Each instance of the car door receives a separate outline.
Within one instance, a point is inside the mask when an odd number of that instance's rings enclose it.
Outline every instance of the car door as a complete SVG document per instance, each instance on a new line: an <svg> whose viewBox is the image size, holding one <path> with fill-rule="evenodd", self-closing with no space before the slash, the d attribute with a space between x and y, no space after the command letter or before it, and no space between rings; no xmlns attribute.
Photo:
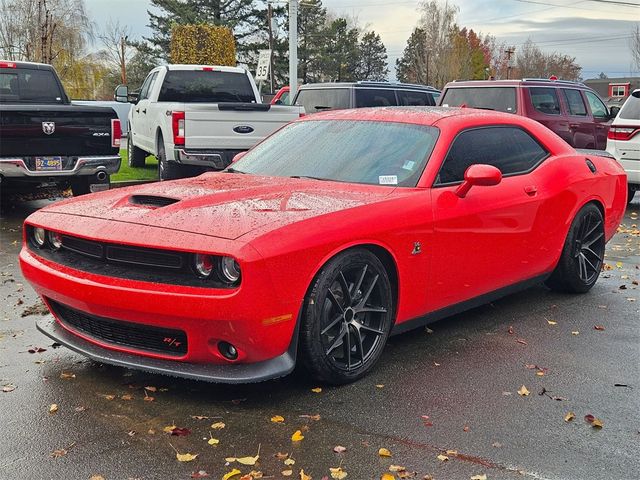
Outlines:
<svg viewBox="0 0 640 480"><path fill-rule="evenodd" d="M568 131L567 138L563 137L569 144L575 148L594 148L595 128L594 122L589 115L582 95L580 90L571 88L560 88L565 105L565 109L568 120Z"/></svg>
<svg viewBox="0 0 640 480"><path fill-rule="evenodd" d="M537 224L543 196L538 189L540 180L535 171L536 167L549 156L549 152L527 131L516 126L497 125L463 130L455 137L441 166L432 189L434 228L433 280L430 284L431 291L429 296L435 309L467 300L531 278L545 270L547 264L543 257L547 242ZM473 164L488 164L500 168L504 179L497 185L488 187L476 186L462 199L454 193L463 180L465 170Z"/></svg>
<svg viewBox="0 0 640 480"><path fill-rule="evenodd" d="M137 104L133 107L132 118L134 125L131 130L134 134L134 143L150 153L155 148L153 139L150 136L149 117L148 113L149 99L149 93L157 76L157 71L153 71L146 79L141 89Z"/></svg>
<svg viewBox="0 0 640 480"><path fill-rule="evenodd" d="M588 91L584 91L586 97L590 108L593 119L595 131L595 148L599 150L605 150L606 148L607 136L611 121L608 109L604 103L595 93Z"/></svg>

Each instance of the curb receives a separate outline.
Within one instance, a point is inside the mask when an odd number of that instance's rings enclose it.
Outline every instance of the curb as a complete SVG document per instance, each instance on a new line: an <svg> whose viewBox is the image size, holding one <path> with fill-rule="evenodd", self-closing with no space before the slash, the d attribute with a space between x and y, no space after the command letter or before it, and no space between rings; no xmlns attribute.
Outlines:
<svg viewBox="0 0 640 480"><path fill-rule="evenodd" d="M116 188L120 188L138 185L140 185L157 182L157 180L132 180L130 181L123 181L111 182L110 185L110 189Z"/></svg>

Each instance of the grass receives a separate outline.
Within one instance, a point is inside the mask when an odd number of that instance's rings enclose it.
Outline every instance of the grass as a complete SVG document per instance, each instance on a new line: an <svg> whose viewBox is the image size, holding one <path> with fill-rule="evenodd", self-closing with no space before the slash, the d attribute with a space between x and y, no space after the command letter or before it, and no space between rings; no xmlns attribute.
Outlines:
<svg viewBox="0 0 640 480"><path fill-rule="evenodd" d="M120 170L115 174L111 175L111 182L141 180L157 180L158 176L158 170L157 159L153 156L149 156L147 157L145 166L140 168L131 168L128 164L128 153L126 149L120 149L120 155L122 159Z"/></svg>

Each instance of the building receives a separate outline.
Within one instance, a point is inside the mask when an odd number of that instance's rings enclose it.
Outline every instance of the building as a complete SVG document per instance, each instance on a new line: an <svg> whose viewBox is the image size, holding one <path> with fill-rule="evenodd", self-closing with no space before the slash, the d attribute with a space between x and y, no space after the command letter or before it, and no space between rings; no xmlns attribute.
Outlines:
<svg viewBox="0 0 640 480"><path fill-rule="evenodd" d="M605 101L608 107L616 106L621 107L628 96L636 89L640 89L640 77L624 77L620 78L587 79L584 83L597 92Z"/></svg>

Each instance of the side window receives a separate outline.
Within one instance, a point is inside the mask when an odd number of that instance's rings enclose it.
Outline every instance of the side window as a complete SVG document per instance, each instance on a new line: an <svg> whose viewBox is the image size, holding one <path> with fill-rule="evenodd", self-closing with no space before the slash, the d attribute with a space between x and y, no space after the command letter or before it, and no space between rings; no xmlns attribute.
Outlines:
<svg viewBox="0 0 640 480"><path fill-rule="evenodd" d="M395 94L394 90L388 89L357 88L355 91L355 105L357 108L364 107L389 106L393 106L397 105Z"/></svg>
<svg viewBox="0 0 640 480"><path fill-rule="evenodd" d="M508 126L494 126L467 130L460 133L453 142L441 168L435 183L441 185L464 181L464 174L468 167L474 164L486 164L498 167L504 176L521 174L529 172L548 156L548 152L528 133L520 128Z"/></svg>
<svg viewBox="0 0 640 480"><path fill-rule="evenodd" d="M435 105L433 98L430 93L407 90L397 90L398 105L403 106L431 106Z"/></svg>
<svg viewBox="0 0 640 480"><path fill-rule="evenodd" d="M570 115L577 116L586 116L587 114L586 107L583 100L582 96L579 90L571 89L562 89L568 108Z"/></svg>
<svg viewBox="0 0 640 480"><path fill-rule="evenodd" d="M341 109L350 108L350 90L346 88L334 88L314 89L301 89L295 99L295 104L304 106L306 114L309 114L325 110L334 109Z"/></svg>
<svg viewBox="0 0 640 480"><path fill-rule="evenodd" d="M555 88L530 88L529 90L532 103L536 110L542 113L550 115L560 115L560 106Z"/></svg>
<svg viewBox="0 0 640 480"><path fill-rule="evenodd" d="M157 75L157 72L153 72L155 73L149 75L145 80L141 88L140 94L139 96L139 100L147 99L151 86L155 79Z"/></svg>
<svg viewBox="0 0 640 480"><path fill-rule="evenodd" d="M589 103L590 107L593 117L605 118L608 117L608 111L606 107L602 101L593 92L585 91L586 96Z"/></svg>

